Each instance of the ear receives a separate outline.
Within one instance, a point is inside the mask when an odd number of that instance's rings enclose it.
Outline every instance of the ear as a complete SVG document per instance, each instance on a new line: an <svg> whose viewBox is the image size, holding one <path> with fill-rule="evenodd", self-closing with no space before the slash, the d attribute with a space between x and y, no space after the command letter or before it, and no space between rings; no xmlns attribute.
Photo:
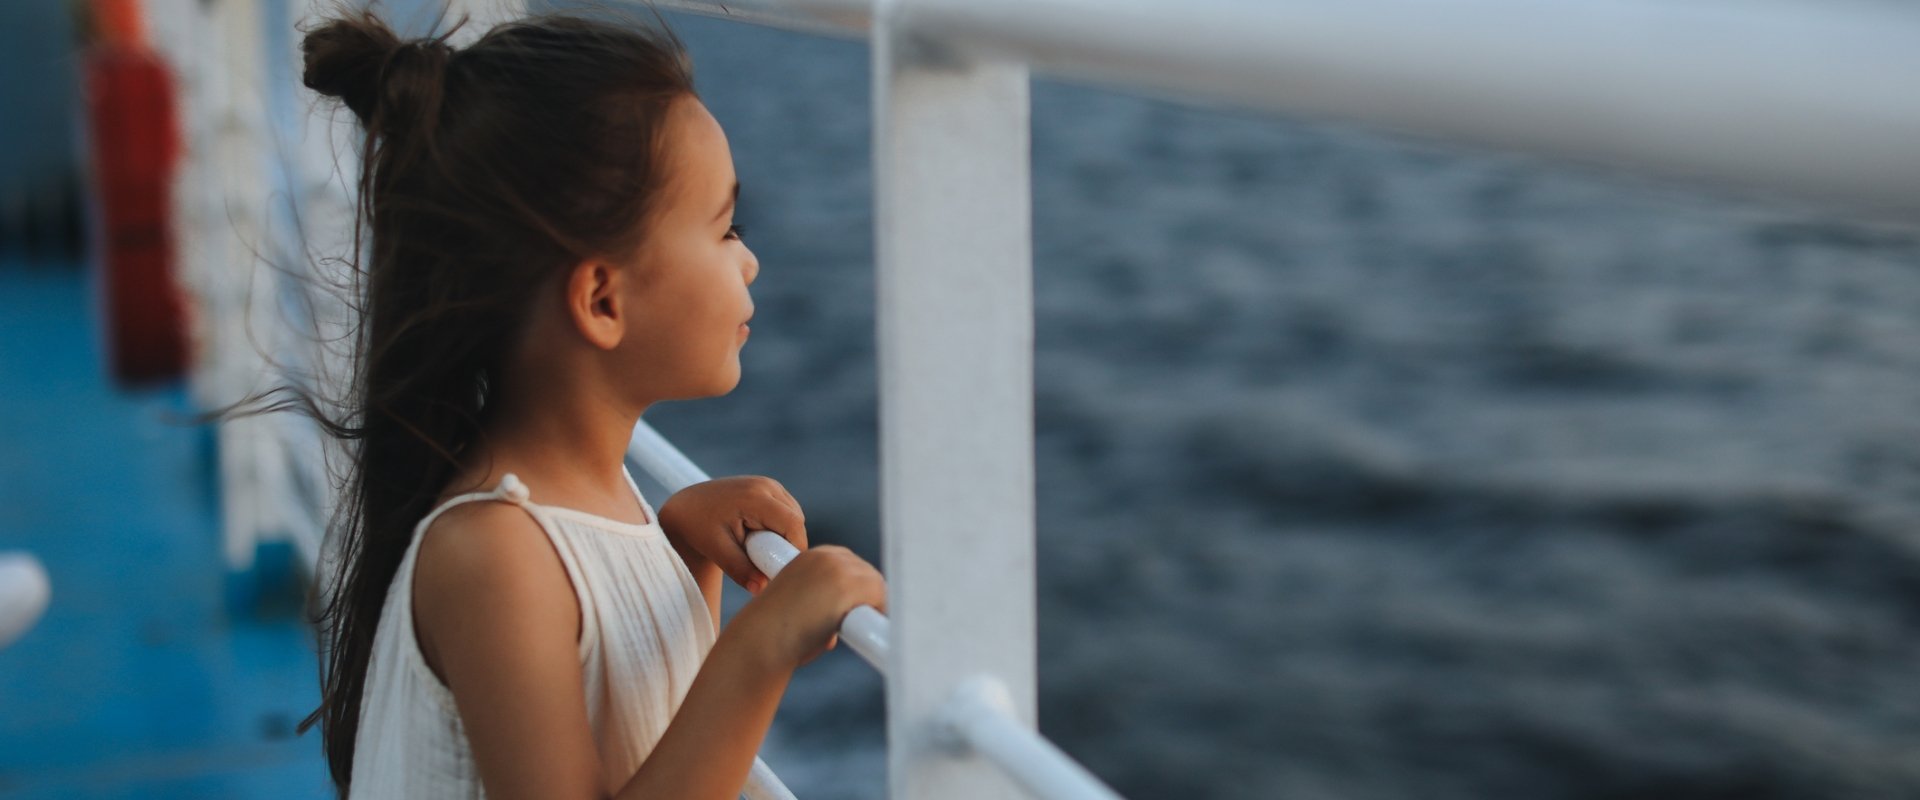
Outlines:
<svg viewBox="0 0 1920 800"><path fill-rule="evenodd" d="M604 260L588 259L575 265L568 276L565 292L566 309L575 327L590 344L605 350L611 350L620 344L626 329L625 309L622 297L622 282L626 277L626 271Z"/></svg>

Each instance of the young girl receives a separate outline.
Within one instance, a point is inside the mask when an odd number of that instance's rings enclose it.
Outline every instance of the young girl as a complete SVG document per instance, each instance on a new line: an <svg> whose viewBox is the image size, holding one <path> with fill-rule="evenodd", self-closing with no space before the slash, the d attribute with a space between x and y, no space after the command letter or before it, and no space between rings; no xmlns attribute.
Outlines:
<svg viewBox="0 0 1920 800"><path fill-rule="evenodd" d="M701 483L672 496L654 513L625 470L623 455L636 420L655 401L727 394L737 383L758 263L731 222L737 186L724 133L693 92L689 59L670 31L557 16L505 24L458 51L441 38L401 41L374 16L362 15L321 23L304 38L306 86L344 102L365 127L360 229L369 247L351 407L330 429L358 443L342 519L342 575L324 615L327 651L319 721L334 780L352 798L733 798L740 790L793 669L831 647L841 617L861 603L884 608L884 585L876 569L842 547L807 548L801 506L774 480L748 476ZM805 551L771 583L751 567L742 543L750 529L773 529ZM718 628L722 571L756 594L725 629Z"/></svg>

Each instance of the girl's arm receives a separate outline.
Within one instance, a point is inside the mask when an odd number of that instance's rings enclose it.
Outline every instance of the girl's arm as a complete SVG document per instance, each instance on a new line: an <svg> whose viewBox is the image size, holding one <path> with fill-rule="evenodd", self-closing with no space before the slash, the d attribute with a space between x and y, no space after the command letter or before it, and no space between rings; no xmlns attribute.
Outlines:
<svg viewBox="0 0 1920 800"><path fill-rule="evenodd" d="M795 665L769 647L761 646L765 638L745 631L738 621L722 631L669 726L639 769L618 793L618 800L692 798L737 799L776 711Z"/></svg>
<svg viewBox="0 0 1920 800"><path fill-rule="evenodd" d="M737 796L795 665L774 638L736 622L721 633L675 717L647 760L623 788L606 786L586 713L578 646L582 615L562 562L537 524L521 508L484 502L451 509L425 532L414 580L415 627L423 655L450 690L487 794L497 800L524 798L587 800L615 796L624 800L671 798L731 800Z"/></svg>
<svg viewBox="0 0 1920 800"><path fill-rule="evenodd" d="M723 571L709 559L696 553L677 540L669 540L673 547L683 560L706 599L713 623L713 630L719 631L721 626L721 598L724 576Z"/></svg>

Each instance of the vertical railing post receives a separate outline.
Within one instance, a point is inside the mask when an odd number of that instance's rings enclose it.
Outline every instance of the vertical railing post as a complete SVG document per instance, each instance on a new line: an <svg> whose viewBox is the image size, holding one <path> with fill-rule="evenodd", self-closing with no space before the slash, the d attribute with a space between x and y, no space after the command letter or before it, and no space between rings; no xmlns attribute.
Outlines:
<svg viewBox="0 0 1920 800"><path fill-rule="evenodd" d="M206 17L206 38L195 63L201 85L194 90L199 102L189 109L210 116L190 147L200 170L195 176L206 196L196 235L205 236L204 247L189 250L208 259L205 264L187 266L188 275L197 273L203 325L218 326L199 354L206 362L208 405L231 402L265 386L267 361L260 348L274 344L275 276L259 256L265 251L270 188L268 184L269 125L264 78L261 6L253 0L213 0L197 4ZM251 569L260 541L281 532L269 496L286 471L271 422L253 416L224 421L217 432L224 539L228 567L237 570Z"/></svg>
<svg viewBox="0 0 1920 800"><path fill-rule="evenodd" d="M295 268L302 277L305 304L311 315L305 341L307 364L324 411L339 418L351 376L357 312L364 298L348 295L360 254L353 252L360 134L350 111L326 102L302 85L304 57L301 45L306 28L343 9L365 5L357 0L344 5L333 0L284 0L291 30L283 32L292 46L274 57L286 59L292 85L287 86L299 111L299 127L289 161L289 197L297 218L297 237L288 248ZM347 442L324 434L303 418L289 418L288 426L299 426L303 445L292 449L296 469L312 496L319 498L309 530L296 533L296 543L319 591L332 592L337 567L337 548L325 539L340 499L334 492L334 470L343 469L353 453Z"/></svg>
<svg viewBox="0 0 1920 800"><path fill-rule="evenodd" d="M955 750L941 737L940 712L966 679L984 675L1004 685L1020 723L1035 724L1034 508L1029 86L1025 65L966 60L913 37L904 14L911 6L880 0L873 28L875 127L881 522L894 642L887 678L889 797L906 799L1019 797L1023 793L985 760Z"/></svg>

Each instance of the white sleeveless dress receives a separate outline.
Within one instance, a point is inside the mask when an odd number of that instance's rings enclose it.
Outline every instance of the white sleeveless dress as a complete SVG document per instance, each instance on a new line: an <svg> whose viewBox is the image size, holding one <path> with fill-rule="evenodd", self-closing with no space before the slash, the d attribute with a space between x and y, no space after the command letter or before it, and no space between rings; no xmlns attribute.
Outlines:
<svg viewBox="0 0 1920 800"><path fill-rule="evenodd" d="M583 619L579 647L589 720L604 771L604 785L619 788L633 775L661 737L716 638L708 604L689 570L668 542L653 510L628 475L627 480L650 520L645 525L623 523L577 510L531 503L529 489L513 474L505 475L494 490L453 497L422 519L390 588L379 621L362 702L350 789L353 800L480 798L485 795L450 692L430 670L419 651L413 625L412 579L422 533L443 511L462 503L485 500L509 501L525 509L550 539L576 592Z"/></svg>

